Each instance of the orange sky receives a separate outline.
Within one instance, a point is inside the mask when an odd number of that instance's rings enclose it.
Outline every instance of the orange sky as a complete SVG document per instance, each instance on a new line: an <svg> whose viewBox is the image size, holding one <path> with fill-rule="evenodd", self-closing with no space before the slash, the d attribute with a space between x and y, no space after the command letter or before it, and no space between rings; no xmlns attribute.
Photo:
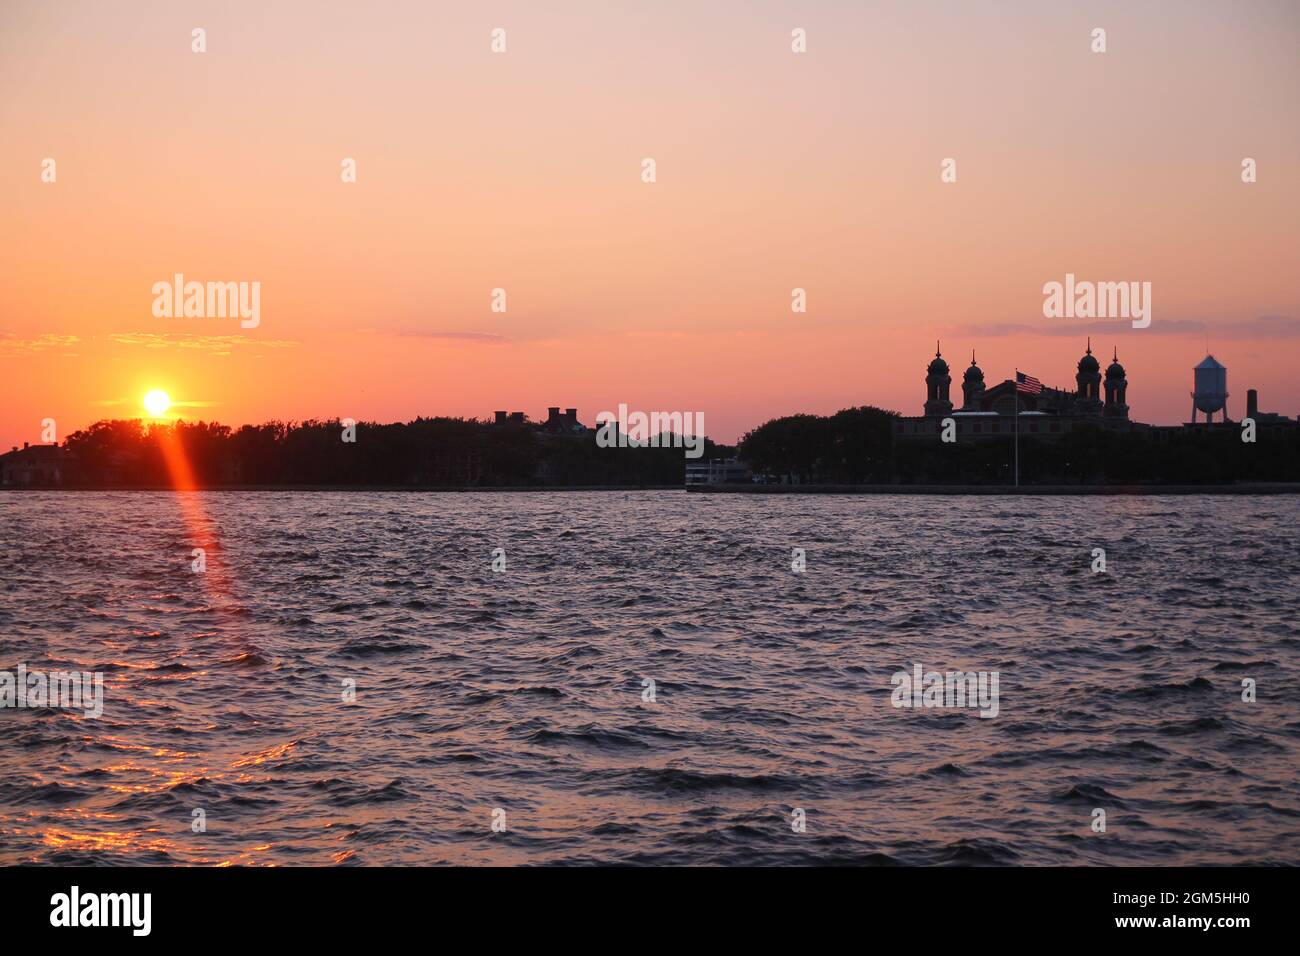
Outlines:
<svg viewBox="0 0 1300 956"><path fill-rule="evenodd" d="M991 384L1023 368L1050 385L1069 386L1087 333L1107 359L1114 344L1128 370L1133 418L1164 423L1186 420L1192 366L1210 349L1229 368L1230 414L1243 415L1246 387L1258 387L1262 409L1300 414L1300 238L1299 5L1291 2L1103 2L657 3L52 3L8 0L0 7L0 447L39 440L42 418L56 419L59 438L100 418L136 415L148 388L166 389L187 417L242 422L336 416L383 420L576 406L585 423L607 408L703 411L709 435L727 441L774 415L870 403L919 415L935 338L959 375L973 346ZM1042 286L1070 272L1085 280L1152 282L1153 324L1044 318ZM237 319L153 317L151 287L178 272L193 280L261 282L261 325L242 330ZM807 289L808 313L790 312L791 288ZM342 158L358 160L358 183L340 182ZM507 29L507 53L490 53L490 30ZM1241 183L1242 157L1258 161L1258 183ZM790 52L792 28L807 29L808 53ZM1090 52L1090 30L1107 29L1107 53ZM658 182L640 182L641 158L656 159ZM958 182L939 182L944 157L957 159ZM192 28L207 30L207 53L190 52ZM507 289L507 313L489 311L494 287ZM57 182L40 181L44 158L56 159Z"/></svg>

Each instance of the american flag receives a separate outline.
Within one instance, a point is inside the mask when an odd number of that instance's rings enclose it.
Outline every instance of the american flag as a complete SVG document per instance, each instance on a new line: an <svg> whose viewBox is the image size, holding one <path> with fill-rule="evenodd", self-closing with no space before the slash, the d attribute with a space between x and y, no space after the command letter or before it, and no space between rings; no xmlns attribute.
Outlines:
<svg viewBox="0 0 1300 956"><path fill-rule="evenodd" d="M1040 381L1036 378L1017 371L1016 376L1016 382L1017 392L1021 394L1037 394L1041 393L1043 387Z"/></svg>

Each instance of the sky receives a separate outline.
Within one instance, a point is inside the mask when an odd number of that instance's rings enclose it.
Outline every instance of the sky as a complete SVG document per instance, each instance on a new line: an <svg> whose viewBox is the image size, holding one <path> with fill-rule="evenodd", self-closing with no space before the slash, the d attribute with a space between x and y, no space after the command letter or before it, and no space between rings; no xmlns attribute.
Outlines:
<svg viewBox="0 0 1300 956"><path fill-rule="evenodd" d="M728 442L773 416L868 404L920 415L936 339L954 370L953 397L973 348L990 385L1023 369L1049 385L1070 387L1088 335L1104 364L1117 347L1136 421L1186 422L1193 367L1209 350L1228 367L1229 415L1240 418L1251 386L1264 410L1300 415L1300 5L1288 0L1060 2L622 2L99 2L4 0L0 27L0 448L41 440L43 419L54 418L58 439L99 419L141 416L144 393L164 389L181 417L230 423L341 417L383 421L576 406L587 425L606 409L702 411L709 436ZM1094 282L1151 282L1151 324L1043 316L1044 286L1069 274ZM260 323L244 329L237 317L155 317L153 285L179 273L194 281L260 283ZM791 311L793 289L806 290L806 312ZM1241 181L1244 158L1255 160L1256 182ZM492 311L493 289L505 289L506 312ZM792 51L793 30L806 31L806 53ZM194 28L205 30L206 53L192 51ZM492 52L493 29L505 30L505 53ZM356 160L356 182L341 177L344 158ZM1106 52L1093 52L1095 28L1105 29ZM642 181L645 158L655 160L655 182Z"/></svg>

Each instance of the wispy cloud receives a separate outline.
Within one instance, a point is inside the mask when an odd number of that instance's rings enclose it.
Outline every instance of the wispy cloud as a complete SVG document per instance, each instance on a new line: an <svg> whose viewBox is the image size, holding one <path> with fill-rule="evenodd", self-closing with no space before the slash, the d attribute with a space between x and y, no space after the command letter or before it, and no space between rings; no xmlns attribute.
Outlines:
<svg viewBox="0 0 1300 956"><path fill-rule="evenodd" d="M509 341L505 336L497 334L467 331L406 330L394 333L401 337L408 337L478 342L489 344L500 344Z"/></svg>
<svg viewBox="0 0 1300 956"><path fill-rule="evenodd" d="M1300 337L1300 318L1275 315L1264 315L1252 321L1258 338L1285 338Z"/></svg>
<svg viewBox="0 0 1300 956"><path fill-rule="evenodd" d="M1148 328L1131 331L1140 335L1185 336L1210 334L1217 339L1243 340L1300 338L1300 319L1271 315L1240 321L1208 322L1197 320L1160 320L1157 316ZM1056 319L1035 323L972 323L950 327L945 334L971 338L994 338L1018 336L1045 336L1068 337L1093 334L1123 334L1131 330L1128 320L1107 320L1086 322Z"/></svg>
<svg viewBox="0 0 1300 956"><path fill-rule="evenodd" d="M112 333L107 336L108 340L116 344L156 349L172 348L210 351L228 354L236 348L294 348L300 343L292 340L273 340L241 335L204 335L184 333Z"/></svg>
<svg viewBox="0 0 1300 956"><path fill-rule="evenodd" d="M0 356L27 354L68 347L76 344L80 341L79 337L72 335L46 334L30 338L24 338L11 333L0 332Z"/></svg>

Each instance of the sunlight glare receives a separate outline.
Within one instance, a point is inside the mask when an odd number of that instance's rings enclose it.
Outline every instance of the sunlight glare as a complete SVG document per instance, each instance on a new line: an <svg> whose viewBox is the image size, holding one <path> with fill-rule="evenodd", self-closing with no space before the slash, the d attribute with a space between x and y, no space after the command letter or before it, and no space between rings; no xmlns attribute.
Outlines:
<svg viewBox="0 0 1300 956"><path fill-rule="evenodd" d="M151 416L156 418L164 415L171 405L170 398L165 392L156 389L147 393L143 399L144 408Z"/></svg>

